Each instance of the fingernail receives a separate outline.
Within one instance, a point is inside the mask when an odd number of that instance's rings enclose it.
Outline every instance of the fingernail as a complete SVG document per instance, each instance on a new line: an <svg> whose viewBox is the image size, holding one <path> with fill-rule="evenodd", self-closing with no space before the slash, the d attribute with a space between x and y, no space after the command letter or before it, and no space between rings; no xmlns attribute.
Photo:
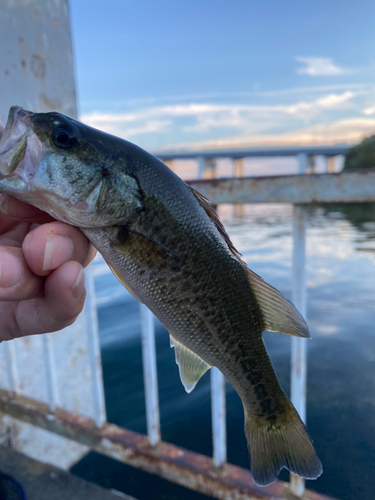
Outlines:
<svg viewBox="0 0 375 500"><path fill-rule="evenodd" d="M85 274L83 269L81 267L81 269L74 284L71 288L73 295L77 299L81 297L85 289Z"/></svg>
<svg viewBox="0 0 375 500"><path fill-rule="evenodd" d="M53 235L49 234L47 238L43 262L43 266L42 271L46 271L50 270L55 269L65 262L69 260L73 253L73 245L72 241L68 238L60 235Z"/></svg>
<svg viewBox="0 0 375 500"><path fill-rule="evenodd" d="M10 288L14 287L18 285L22 282L24 275L24 268L22 264L19 259L15 256L7 252L0 252L0 288Z"/></svg>

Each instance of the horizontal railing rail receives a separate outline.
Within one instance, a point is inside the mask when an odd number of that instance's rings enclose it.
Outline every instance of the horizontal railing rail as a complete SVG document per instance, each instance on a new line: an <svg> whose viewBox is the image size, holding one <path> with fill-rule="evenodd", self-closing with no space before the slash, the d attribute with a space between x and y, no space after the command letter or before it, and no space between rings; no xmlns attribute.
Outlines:
<svg viewBox="0 0 375 500"><path fill-rule="evenodd" d="M281 176L228 178L187 181L191 186L209 199L212 204L274 203L308 204L325 203L362 203L375 201L375 168L352 172L344 172L333 174L289 175Z"/></svg>
<svg viewBox="0 0 375 500"><path fill-rule="evenodd" d="M251 477L250 472L242 468L228 464L221 468L217 468L209 457L195 453L165 442L159 441L157 446L151 446L146 436L108 423L98 427L93 419L59 409L52 411L48 405L4 390L0 390L0 411L26 422L88 446L93 450L148 472L156 474L170 481L221 500L284 500L290 496L288 484L280 481L264 488L257 487ZM334 500L330 497L306 490L304 500Z"/></svg>

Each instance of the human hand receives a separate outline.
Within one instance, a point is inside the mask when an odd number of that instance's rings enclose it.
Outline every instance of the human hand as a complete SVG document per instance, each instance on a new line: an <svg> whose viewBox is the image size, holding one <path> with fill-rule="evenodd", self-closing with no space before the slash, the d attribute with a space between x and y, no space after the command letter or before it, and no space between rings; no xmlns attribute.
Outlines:
<svg viewBox="0 0 375 500"><path fill-rule="evenodd" d="M86 294L85 287L85 278L83 269L94 258L96 251L79 229L57 221L47 214L32 206L1 194L0 202L0 341L22 336L59 330L73 323L83 307ZM0 121L0 139L4 128Z"/></svg>

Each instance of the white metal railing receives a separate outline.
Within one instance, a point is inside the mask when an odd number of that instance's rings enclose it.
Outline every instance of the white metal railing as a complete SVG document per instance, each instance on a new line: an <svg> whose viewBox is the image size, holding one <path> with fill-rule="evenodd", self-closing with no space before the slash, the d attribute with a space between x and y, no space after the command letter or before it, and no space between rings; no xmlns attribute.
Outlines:
<svg viewBox="0 0 375 500"><path fill-rule="evenodd" d="M215 203L232 203L238 201L242 203L261 202L294 202L293 219L293 261L292 300L302 315L306 316L305 253L305 212L304 203L324 202L375 201L375 172L358 172L347 174L298 175L255 179L237 178L208 181L191 181L192 185ZM52 431L70 437L72 431L65 421L59 423L58 415L61 409L71 411L64 401L67 389L61 383L62 372L59 364L64 356L73 356L70 350L63 351L58 358L61 344L55 344L55 338L47 335L42 338L42 355L43 369L46 374L46 397L23 391L24 368L20 362L20 343L16 341L2 343L3 354L6 359L7 389L14 393L23 395L47 402L51 414L44 419L39 415L36 425L51 426ZM86 386L83 398L92 398L93 410L88 413L79 409L74 413L93 416L98 429L102 429L105 436L107 426L100 358L97 315L97 302L94 293L94 275L110 273L109 267L100 266L87 271L88 298L85 307L85 329L75 329L72 340L80 331L87 345L86 368L91 376L85 381L91 383L91 391ZM144 382L148 441L154 449L161 442L154 326L153 315L145 306L140 304ZM213 454L213 465L220 468L226 461L225 379L216 368L211 368L211 379ZM306 340L292 337L291 387L291 399L302 419L306 421ZM111 443L104 437L104 445L98 449L127 462L129 455L120 455L116 442ZM291 476L291 488L295 496L300 497L304 494L304 480L296 476ZM308 162L305 153L298 156L300 174L305 173ZM96 435L88 438L86 426L83 431L83 443L98 443ZM16 416L20 410L17 402L12 406ZM149 462L144 468L153 472L153 464ZM190 470L190 480L196 474L194 465ZM183 484L185 476L181 475L176 482ZM215 481L226 480L219 473ZM80 436L78 432L73 438L80 442ZM205 478L211 482L211 471ZM169 458L162 466L169 467ZM154 460L161 456L156 450ZM195 489L203 487L195 482ZM234 490L233 495L224 498L236 498ZM201 165L200 173L202 177L204 169ZM25 414L29 410L21 409ZM148 450L144 456L151 454ZM1 404L7 401L3 398Z"/></svg>
<svg viewBox="0 0 375 500"><path fill-rule="evenodd" d="M97 306L96 306L94 278L91 265L85 272L86 276L86 286L87 290L86 305L87 315L88 343L91 378L91 386L95 423L100 427L106 420L106 415L104 391L101 366L101 357L98 327Z"/></svg>
<svg viewBox="0 0 375 500"><path fill-rule="evenodd" d="M142 304L140 304L142 347L147 428L148 437L150 444L155 445L160 441L160 423L157 378L154 323L152 313ZM305 207L295 204L293 212L293 252L292 301L303 316L306 317L305 245ZM213 450L213 462L218 468L226 462L226 420L225 397L225 378L218 369L214 367L211 370L211 399ZM306 406L307 346L306 339L292 337L291 358L291 399L303 421L306 422ZM291 489L296 496L303 496L305 481L298 476L291 475ZM308 167L308 157L306 153L298 153L298 174L304 174ZM197 156L198 178L202 178L205 170L206 160L201 156ZM211 163L207 168L212 168Z"/></svg>
<svg viewBox="0 0 375 500"><path fill-rule="evenodd" d="M305 267L305 224L306 220L305 213L305 208L294 204L293 215L293 262L292 267L293 271L292 282L292 301L304 318L306 318L306 290ZM291 400L299 414L303 422L306 423L306 391L307 369L307 346L306 339L292 337L291 348ZM291 474L291 490L297 496L301 496L305 488L305 481L301 477ZM304 174L307 169L307 157L304 153L298 155L298 166L299 174Z"/></svg>
<svg viewBox="0 0 375 500"><path fill-rule="evenodd" d="M148 437L150 444L154 446L159 442L161 437L160 432L160 418L158 394L158 387L156 357L155 340L154 319L152 313L144 304L140 304L141 322L142 351L144 382L146 409L147 431Z"/></svg>

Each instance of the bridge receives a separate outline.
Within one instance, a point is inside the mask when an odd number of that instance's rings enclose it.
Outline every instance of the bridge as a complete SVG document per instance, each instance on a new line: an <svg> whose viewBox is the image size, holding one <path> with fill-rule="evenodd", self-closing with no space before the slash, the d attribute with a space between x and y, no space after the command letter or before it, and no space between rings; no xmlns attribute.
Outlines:
<svg viewBox="0 0 375 500"><path fill-rule="evenodd" d="M238 177L243 176L243 162L245 158L297 157L299 162L299 171L311 173L315 170L317 156L322 156L324 163L324 170L332 174L335 170L335 161L337 157L346 153L354 144L344 144L328 145L294 146L282 147L265 147L214 149L200 150L174 150L157 151L153 153L171 168L173 168L173 160L195 160L197 163L197 179L202 178L205 171L211 171L211 177L216 177L216 164L218 159L230 159L233 163L233 176Z"/></svg>
<svg viewBox="0 0 375 500"><path fill-rule="evenodd" d="M153 153L163 161L168 161L180 159L193 159L200 157L205 159L228 158L236 159L252 157L284 157L297 156L301 154L308 156L316 156L333 157L345 154L354 144L344 144L328 145L294 146L282 147L264 147L216 149L200 150L167 150Z"/></svg>

